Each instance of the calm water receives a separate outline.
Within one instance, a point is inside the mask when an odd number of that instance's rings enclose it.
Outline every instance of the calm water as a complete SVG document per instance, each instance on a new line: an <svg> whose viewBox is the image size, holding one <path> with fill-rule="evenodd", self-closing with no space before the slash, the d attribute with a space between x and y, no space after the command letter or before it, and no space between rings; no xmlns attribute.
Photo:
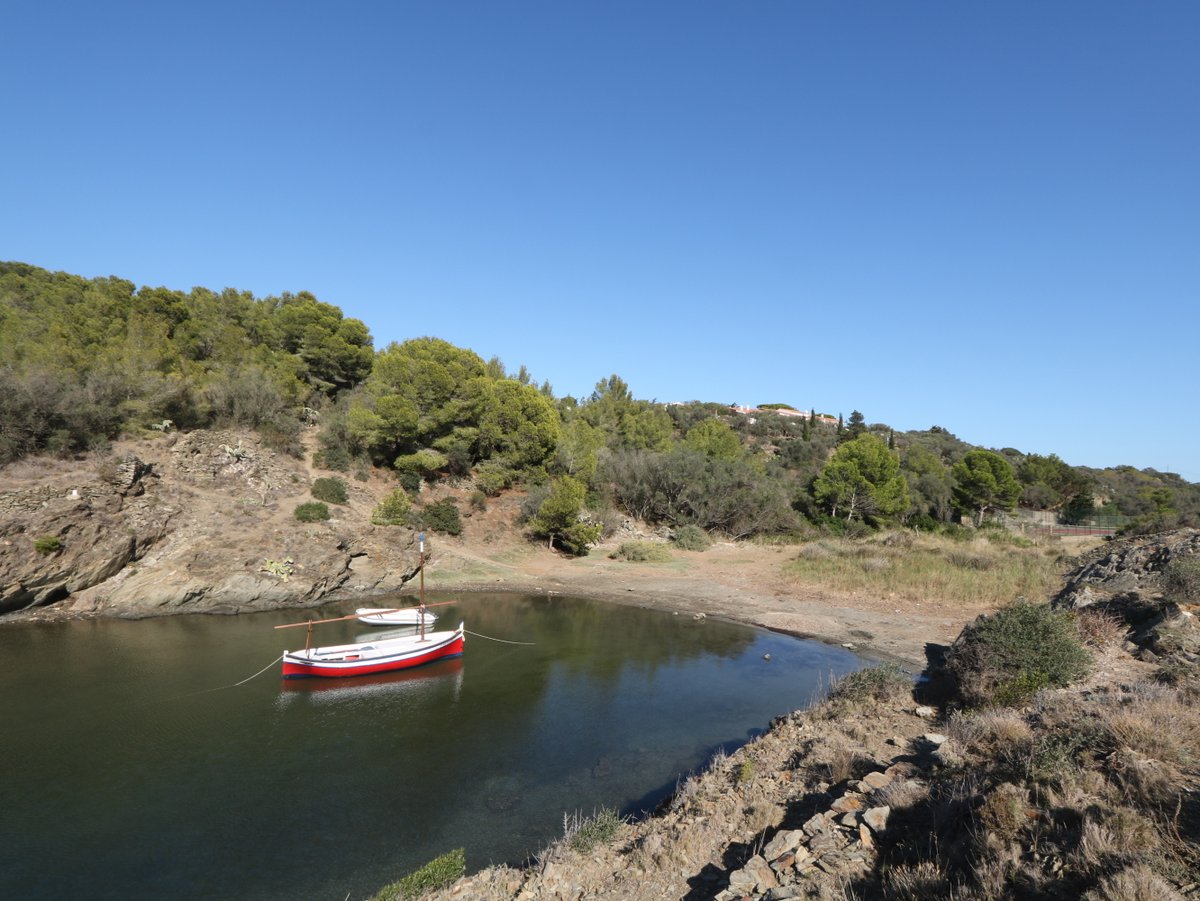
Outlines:
<svg viewBox="0 0 1200 901"><path fill-rule="evenodd" d="M845 651L738 626L574 599L499 594L459 596L455 606L437 608L443 628L465 618L468 631L536 644L506 645L468 635L464 657L404 673L347 680L280 680L278 664L243 686L212 691L248 677L287 647L303 647L303 629L274 631L275 624L350 612L349 605L318 611L7 626L0 636L0 898L100 898L359 899L451 847L466 847L468 869L520 860L560 836L563 812L614 807L631 814L651 807L720 746L731 749L747 741L776 715L809 703L830 678L861 665ZM316 628L319 644L344 643L372 630L350 621Z"/></svg>

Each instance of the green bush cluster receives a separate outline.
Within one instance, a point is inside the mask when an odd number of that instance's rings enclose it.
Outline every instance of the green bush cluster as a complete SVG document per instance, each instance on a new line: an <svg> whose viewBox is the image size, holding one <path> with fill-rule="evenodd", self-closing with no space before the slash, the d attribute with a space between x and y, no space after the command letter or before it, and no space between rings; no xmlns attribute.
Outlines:
<svg viewBox="0 0 1200 901"><path fill-rule="evenodd" d="M437 502L428 504L417 511L418 526L432 531L455 536L460 535L462 531L462 525L460 513L454 499L447 498Z"/></svg>
<svg viewBox="0 0 1200 901"><path fill-rule="evenodd" d="M372 901L415 901L431 891L448 887L465 874L465 850L460 848L451 851L434 859L416 871L385 887L370 900Z"/></svg>
<svg viewBox="0 0 1200 901"><path fill-rule="evenodd" d="M675 545L682 550L689 551L703 551L708 549L713 543L708 533L698 526L691 524L686 524L675 530L672 540Z"/></svg>
<svg viewBox="0 0 1200 901"><path fill-rule="evenodd" d="M372 510L371 522L376 525L398 526L407 525L412 505L411 499L403 489L399 488L393 491Z"/></svg>
<svg viewBox="0 0 1200 901"><path fill-rule="evenodd" d="M325 503L317 502L305 502L297 506L294 511L294 517L299 521L308 523L328 520L330 517L329 509Z"/></svg>
<svg viewBox="0 0 1200 901"><path fill-rule="evenodd" d="M610 558L624 560L630 562L669 562L672 558L670 550L665 544L645 541L628 541L621 544L615 551L610 554Z"/></svg>
<svg viewBox="0 0 1200 901"><path fill-rule="evenodd" d="M311 488L311 495L318 500L338 505L345 505L349 500L346 482L336 477L323 477L315 480Z"/></svg>
<svg viewBox="0 0 1200 901"><path fill-rule="evenodd" d="M1091 657L1081 640L1069 612L1057 611L1046 605L1036 605L1022 599L990 616L983 616L966 627L947 655L945 666L956 686L960 699L969 706L1014 705L1023 702L1043 687L1064 686L1086 674L1090 667Z"/></svg>

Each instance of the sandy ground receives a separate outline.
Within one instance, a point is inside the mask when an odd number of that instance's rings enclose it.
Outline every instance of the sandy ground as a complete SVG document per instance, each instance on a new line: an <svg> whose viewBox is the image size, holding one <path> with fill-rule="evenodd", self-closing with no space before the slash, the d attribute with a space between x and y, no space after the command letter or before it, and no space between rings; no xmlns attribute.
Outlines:
<svg viewBox="0 0 1200 901"><path fill-rule="evenodd" d="M844 646L864 655L920 668L926 664L928 650L949 645L965 625L987 609L963 604L942 604L856 595L839 595L800 584L785 574L784 566L795 549L743 543L720 543L703 552L673 551L673 559L665 563L631 563L608 558L618 541L593 548L586 557L574 558L530 544L513 531L476 529L468 519L464 540L433 535L426 570L427 588L473 591L517 591L587 597L690 615L718 617Z"/></svg>

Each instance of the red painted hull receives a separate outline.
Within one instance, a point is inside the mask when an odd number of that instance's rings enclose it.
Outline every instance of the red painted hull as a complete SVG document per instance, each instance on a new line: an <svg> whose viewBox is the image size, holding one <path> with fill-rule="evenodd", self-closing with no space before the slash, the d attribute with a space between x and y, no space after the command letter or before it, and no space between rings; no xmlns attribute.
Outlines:
<svg viewBox="0 0 1200 901"><path fill-rule="evenodd" d="M283 655L282 674L285 679L316 677L323 678L340 678L369 675L419 667L440 660L460 656L464 649L464 634L461 626L455 632L433 633L424 641L406 639L288 652Z"/></svg>

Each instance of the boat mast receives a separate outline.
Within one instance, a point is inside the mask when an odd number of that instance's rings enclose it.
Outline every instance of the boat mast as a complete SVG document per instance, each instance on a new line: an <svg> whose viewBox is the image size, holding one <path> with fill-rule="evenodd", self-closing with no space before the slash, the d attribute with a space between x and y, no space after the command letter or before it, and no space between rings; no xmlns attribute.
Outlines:
<svg viewBox="0 0 1200 901"><path fill-rule="evenodd" d="M426 608L424 583L425 533L421 532L418 536L419 548L419 613L418 618L420 626L420 640L425 641L425 618Z"/></svg>

